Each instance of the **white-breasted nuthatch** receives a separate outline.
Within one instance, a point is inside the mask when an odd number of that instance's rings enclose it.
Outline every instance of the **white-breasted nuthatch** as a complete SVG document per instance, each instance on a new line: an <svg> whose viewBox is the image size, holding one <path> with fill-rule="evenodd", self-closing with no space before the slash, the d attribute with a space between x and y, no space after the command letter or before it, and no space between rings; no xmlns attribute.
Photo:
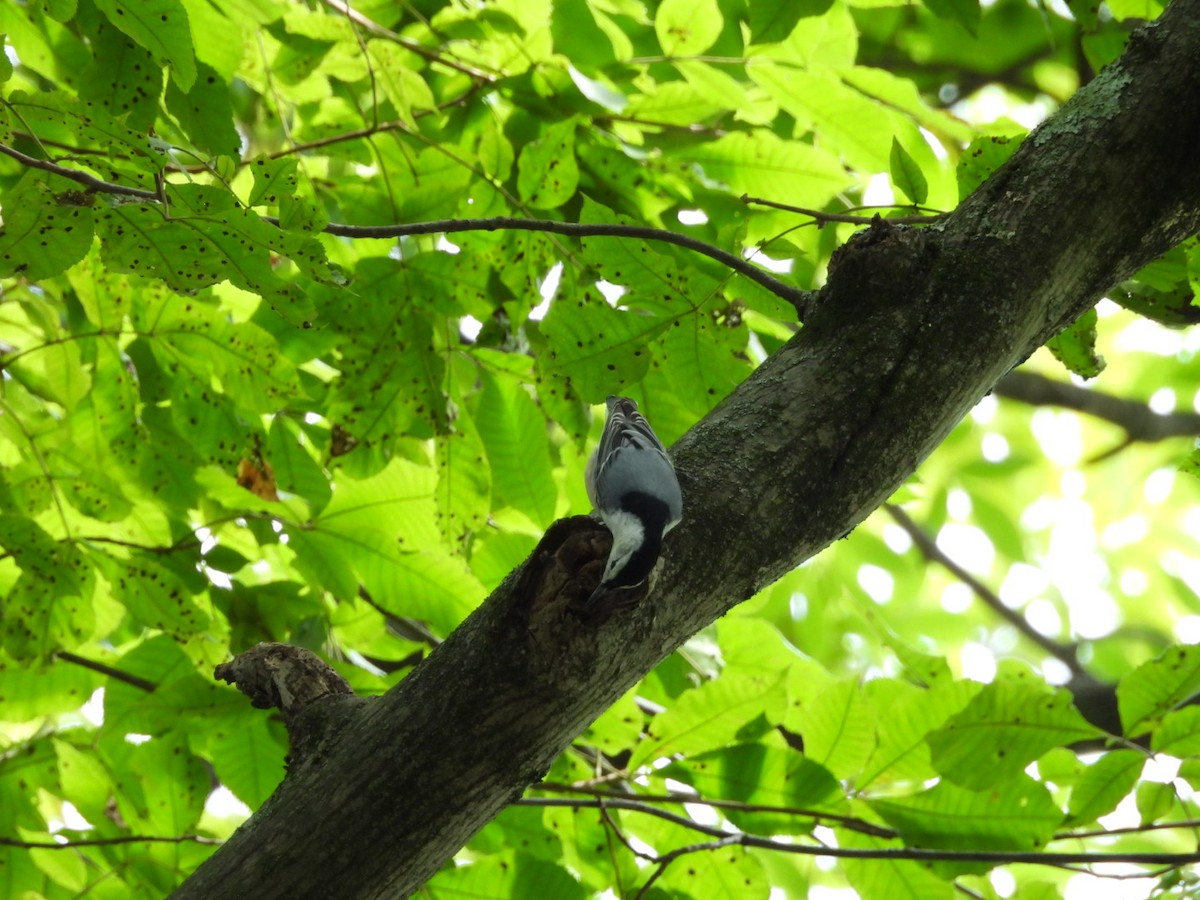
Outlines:
<svg viewBox="0 0 1200 900"><path fill-rule="evenodd" d="M612 546L600 585L589 599L589 603L608 590L637 586L649 576L660 555L663 536L682 519L682 497L673 464L666 450L632 400L611 395L607 400L608 415L600 443L588 462L586 473L587 491L597 513L613 535Z"/></svg>

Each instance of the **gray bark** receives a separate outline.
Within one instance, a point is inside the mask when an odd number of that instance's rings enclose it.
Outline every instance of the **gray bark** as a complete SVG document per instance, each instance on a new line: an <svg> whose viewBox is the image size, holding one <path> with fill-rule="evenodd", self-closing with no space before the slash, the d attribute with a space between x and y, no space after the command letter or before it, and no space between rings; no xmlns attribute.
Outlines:
<svg viewBox="0 0 1200 900"><path fill-rule="evenodd" d="M1029 137L1012 159L943 223L923 230L874 227L843 249L807 325L673 448L685 495L685 519L666 541L666 566L651 597L602 621L586 621L565 609L583 562L596 558L595 534L573 520L553 528L536 554L399 686L342 721L342 733L317 760L292 773L269 802L176 893L177 898L395 898L410 895L501 809L518 796L595 717L696 631L852 529L896 489L998 379L1117 283L1200 227L1200 0L1175 0L1159 23L1131 37L1128 52Z"/></svg>

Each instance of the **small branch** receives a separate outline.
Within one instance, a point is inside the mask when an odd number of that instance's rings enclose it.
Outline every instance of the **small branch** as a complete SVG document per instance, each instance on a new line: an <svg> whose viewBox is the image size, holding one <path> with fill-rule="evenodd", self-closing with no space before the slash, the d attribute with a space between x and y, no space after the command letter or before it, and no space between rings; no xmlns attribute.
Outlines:
<svg viewBox="0 0 1200 900"><path fill-rule="evenodd" d="M739 835L732 835L722 839L683 846L655 858L656 868L635 896L635 900L642 900L652 885L665 871L670 864L683 855L700 852L717 850L742 843Z"/></svg>
<svg viewBox="0 0 1200 900"><path fill-rule="evenodd" d="M830 223L842 223L869 226L874 222L876 215L864 216L847 213L834 213L780 203L762 198L752 197L743 193L739 199L746 204L753 204L807 216L813 218L818 226ZM946 217L946 212L889 218L885 220L889 225L917 225L930 224Z"/></svg>
<svg viewBox="0 0 1200 900"><path fill-rule="evenodd" d="M645 226L581 223L499 216L485 219L454 219L399 225L374 226L328 225L324 231L342 237L390 239L403 236L471 231L522 230L545 232L580 238L606 236L658 241L676 245L708 257L743 275L794 306L802 321L815 297L815 292L798 289L784 283L740 257L697 239L663 229Z"/></svg>
<svg viewBox="0 0 1200 900"><path fill-rule="evenodd" d="M73 539L78 543L104 543L159 555L165 555L184 549L194 549L201 546L201 541L193 538L182 539L170 545L147 545L115 538L100 536L78 536Z"/></svg>
<svg viewBox="0 0 1200 900"><path fill-rule="evenodd" d="M802 855L839 858L885 860L907 860L923 862L978 862L996 865L1020 863L1055 866L1119 863L1176 867L1200 863L1200 851L1184 853L1102 852L1054 852L949 850L912 847L879 848L875 849L830 847L819 845L788 843L745 833L730 834L720 828L703 824L681 816L633 802L610 799L599 801L556 800L548 798L534 801L518 800L519 804L545 807L600 808L602 803L608 807L643 812L730 844Z"/></svg>
<svg viewBox="0 0 1200 900"><path fill-rule="evenodd" d="M1179 828L1200 829L1200 819L1188 819L1179 821L1150 823L1142 825L1074 832L1066 832L1055 834L1051 840L1057 841L1101 837L1125 834L1138 834L1146 832Z"/></svg>
<svg viewBox="0 0 1200 900"><path fill-rule="evenodd" d="M106 846L136 843L194 843L212 845L222 845L223 840L195 835L169 836L147 836L132 835L118 837L74 840L61 843L57 842L26 841L12 838L0 837L0 846L8 846L26 849L41 849L64 850L90 846Z"/></svg>
<svg viewBox="0 0 1200 900"><path fill-rule="evenodd" d="M593 121L597 123L604 123L621 122L668 131L680 132L686 134L701 134L715 138L723 136L729 132L724 129L698 123L688 124L663 121L634 116L609 113L593 117Z"/></svg>
<svg viewBox="0 0 1200 900"><path fill-rule="evenodd" d="M579 223L501 216L483 219L455 219L399 225L365 226L329 224L322 231L333 235L352 238L392 239L403 236L474 231L518 230L546 232L579 238L605 236L650 240L673 244L706 256L745 276L792 305L802 322L817 294L788 285L740 257L705 242L664 229L645 226ZM158 193L107 182L85 173L32 157L0 143L0 151L24 164L73 180L97 192L129 196L154 201L159 200ZM277 217L264 216L263 220L278 226Z"/></svg>
<svg viewBox="0 0 1200 900"><path fill-rule="evenodd" d="M1033 405L1049 405L1077 411L1112 423L1122 428L1131 441L1155 442L1170 438L1200 435L1200 414L1194 412L1156 413L1142 402L1116 396L1026 371L1014 370L998 382L992 392L999 396Z"/></svg>
<svg viewBox="0 0 1200 900"><path fill-rule="evenodd" d="M544 782L533 786L538 790L554 793L573 793L605 800L615 799L646 804L660 803L683 804L692 804L749 813L767 813L791 816L833 823L848 830L883 838L890 839L898 837L896 831L856 818L822 811L748 803L728 800L710 800L694 795L675 792L657 795L651 794L626 795L579 786Z"/></svg>
<svg viewBox="0 0 1200 900"><path fill-rule="evenodd" d="M494 81L496 76L453 59L449 59L415 41L393 32L352 8L342 0L323 0L329 7L344 14L353 22L376 35L393 41L413 53L431 62L438 63L448 68L475 79L486 81Z"/></svg>
<svg viewBox="0 0 1200 900"><path fill-rule="evenodd" d="M1074 676L1084 679L1091 678L1079 663L1073 646L1063 644L1038 632L1019 611L1011 609L990 589L941 550L933 539L900 507L889 503L884 508L893 519L911 538L921 554L928 560L940 564L971 589L973 593L999 616L1048 653L1066 665Z"/></svg>
<svg viewBox="0 0 1200 900"><path fill-rule="evenodd" d="M67 651L59 651L54 655L60 660L91 670L149 693L155 691L157 687L156 683L109 666L77 655Z"/></svg>
<svg viewBox="0 0 1200 900"><path fill-rule="evenodd" d="M107 182L86 173L50 162L32 157L6 145L0 144L0 152L16 160L26 166L49 172L78 183L95 192L135 197L140 199L155 201L159 198L157 192Z"/></svg>

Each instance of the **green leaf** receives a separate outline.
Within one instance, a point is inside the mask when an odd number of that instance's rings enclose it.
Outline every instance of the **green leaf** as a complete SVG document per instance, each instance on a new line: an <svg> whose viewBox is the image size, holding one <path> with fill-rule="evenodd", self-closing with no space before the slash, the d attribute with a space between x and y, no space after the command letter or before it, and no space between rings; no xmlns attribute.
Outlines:
<svg viewBox="0 0 1200 900"><path fill-rule="evenodd" d="M615 309L594 289L584 289L571 298L554 302L541 327L541 332L548 340L550 351L537 360L547 374L559 377L569 374L581 397L598 402L621 384L639 380L649 366L649 356L644 346L665 329L665 322Z"/></svg>
<svg viewBox="0 0 1200 900"><path fill-rule="evenodd" d="M1119 749L1107 753L1087 768L1078 783L1072 788L1066 825L1078 825L1093 822L1113 811L1124 797L1133 789L1146 763L1146 756L1138 751Z"/></svg>
<svg viewBox="0 0 1200 900"><path fill-rule="evenodd" d="M750 43L755 44L776 43L785 40L792 32L801 17L808 15L821 15L831 4L820 0L813 2L795 2L795 0L764 0L749 5L747 10L750 29Z"/></svg>
<svg viewBox="0 0 1200 900"><path fill-rule="evenodd" d="M560 857L564 866L576 873L584 884L595 886L611 884L614 876L614 862L620 865L617 875L627 882L635 877L636 869L627 857L615 857L610 851L607 837L610 827L603 812L599 810L546 808L543 812L544 826L561 841Z"/></svg>
<svg viewBox="0 0 1200 900"><path fill-rule="evenodd" d="M233 111L229 87L218 73L206 63L197 63L195 80L188 89L184 89L178 78L173 77L168 84L165 99L167 107L181 125L185 133L195 146L214 155L237 157L241 139L233 123Z"/></svg>
<svg viewBox="0 0 1200 900"><path fill-rule="evenodd" d="M187 13L197 61L206 63L218 72L225 81L231 81L243 60L245 29L267 24L281 15L282 7L256 0L250 2L223 4L221 9L205 0L181 0Z"/></svg>
<svg viewBox="0 0 1200 900"><path fill-rule="evenodd" d="M384 470L369 478L361 479L342 477L338 479L332 500L315 524L318 529L329 533L378 531L394 539L401 550L435 549L440 546L440 535L435 522L436 512L434 497L436 474L432 469L401 459L393 459Z"/></svg>
<svg viewBox="0 0 1200 900"><path fill-rule="evenodd" d="M614 27L605 12L584 0L554 0L554 10L550 20L555 50L572 60L572 64L589 74L615 62L614 39L625 38L624 32Z"/></svg>
<svg viewBox="0 0 1200 900"><path fill-rule="evenodd" d="M902 191L912 204L920 206L924 204L928 196L928 183L920 167L908 153L897 139L893 137L890 160L890 171L893 184Z"/></svg>
<svg viewBox="0 0 1200 900"><path fill-rule="evenodd" d="M34 863L50 880L54 884L63 888L72 893L84 892L88 885L89 877L88 868L83 858L73 853L64 853L52 849L34 848L29 851ZM27 834L26 837L35 838L35 834Z"/></svg>
<svg viewBox="0 0 1200 900"><path fill-rule="evenodd" d="M443 869L428 884L429 893L436 895L471 897L552 897L564 900L584 900L587 894L580 884L560 867L525 854L508 850L487 857L470 865Z"/></svg>
<svg viewBox="0 0 1200 900"><path fill-rule="evenodd" d="M663 354L673 363L668 373L677 397L694 410L708 410L729 393L753 371L747 357L748 330L739 316L732 321L710 308L680 319L676 325L668 330L662 340Z"/></svg>
<svg viewBox="0 0 1200 900"><path fill-rule="evenodd" d="M438 471L437 499L438 515L447 543L454 545L483 526L491 509L492 473L488 463L487 451L475 421L461 403L448 432L436 438L436 463ZM502 577L512 570L512 566L503 567ZM472 569L478 575L480 569L472 559ZM482 578L485 584L494 584L488 578Z"/></svg>
<svg viewBox="0 0 1200 900"><path fill-rule="evenodd" d="M266 458L272 466L276 483L281 490L298 495L306 500L314 510L318 511L325 507L332 495L332 490L329 478L320 465L313 457L311 444L296 423L282 416L276 416L271 425L267 439Z"/></svg>
<svg viewBox="0 0 1200 900"><path fill-rule="evenodd" d="M946 781L910 797L869 800L870 807L899 832L907 846L960 850L1027 851L1044 847L1062 821L1062 813L1044 786L1023 774L981 791L968 790Z"/></svg>
<svg viewBox="0 0 1200 900"><path fill-rule="evenodd" d="M1143 664L1122 678L1117 687L1118 707L1125 736L1132 738L1149 731L1159 719L1182 702L1200 691L1200 645L1183 645L1169 648L1160 656Z"/></svg>
<svg viewBox="0 0 1200 900"><path fill-rule="evenodd" d="M12 78L14 71L12 62L6 54L0 53L0 84L7 82ZM4 43L5 35L0 35L0 46Z"/></svg>
<svg viewBox="0 0 1200 900"><path fill-rule="evenodd" d="M89 747L80 747L66 740L56 739L52 742L56 753L59 778L64 797L68 798L84 817L95 823L102 821L115 787L110 774Z"/></svg>
<svg viewBox="0 0 1200 900"><path fill-rule="evenodd" d="M204 754L210 758L217 776L223 784L252 809L258 809L282 781L285 773L284 764L287 748L272 732L266 719L247 710L240 715L209 721L209 731L202 742Z"/></svg>
<svg viewBox="0 0 1200 900"><path fill-rule="evenodd" d="M959 159L956 170L959 198L964 199L971 194L995 171L1014 154L1021 144L1025 132L1016 132L1012 134L992 134L980 136L972 140Z"/></svg>
<svg viewBox="0 0 1200 900"><path fill-rule="evenodd" d="M295 566L310 584L342 601L349 601L358 595L359 579L344 552L343 540L341 536L321 531L308 531L297 529L288 533L289 546L296 554Z"/></svg>
<svg viewBox="0 0 1200 900"><path fill-rule="evenodd" d="M880 859L847 859L841 864L847 880L862 900L952 900L956 895L953 883L934 874L927 865L913 861L884 858ZM897 843L846 829L837 829L838 846L857 850L882 851L895 848Z"/></svg>
<svg viewBox="0 0 1200 900"><path fill-rule="evenodd" d="M721 10L716 0L664 0L659 6L654 19L655 32L665 55L682 57L701 54L712 46L721 32L723 25Z"/></svg>
<svg viewBox="0 0 1200 900"><path fill-rule="evenodd" d="M1097 27L1099 6L1093 0L1066 0L1067 5L1073 15L1083 28L1089 31L1093 30ZM1085 41L1088 35L1084 35Z"/></svg>
<svg viewBox="0 0 1200 900"><path fill-rule="evenodd" d="M940 18L960 24L973 38L978 32L981 17L980 0L923 0L924 4L932 13Z"/></svg>
<svg viewBox="0 0 1200 900"><path fill-rule="evenodd" d="M237 407L248 412L269 413L277 411L296 387L296 368L280 353L278 344L270 334L251 322L232 323L215 306L164 296L146 304L134 319L145 334L154 336L149 346L162 368L173 377L176 396L196 401L178 404L172 412L182 434L191 433L195 425L188 416L202 413L203 406L214 402L217 392L213 385L214 378L222 386L221 394Z"/></svg>
<svg viewBox="0 0 1200 900"><path fill-rule="evenodd" d="M166 162L161 146L107 113L95 103L84 102L65 92L37 92L13 91L6 101L23 126L38 133L63 134L103 154L101 158L91 160L92 166L110 180L129 186L151 189L155 186L153 178ZM78 184L61 179L53 183L70 189L77 190Z"/></svg>
<svg viewBox="0 0 1200 900"><path fill-rule="evenodd" d="M399 119L411 125L416 125L412 114L418 110L432 110L436 104L427 82L414 68L420 60L391 40L371 40L366 45L369 58L375 63L376 78L385 95L391 102Z"/></svg>
<svg viewBox="0 0 1200 900"><path fill-rule="evenodd" d="M573 195L578 185L579 173L574 151L576 124L573 118L547 126L539 137L522 148L518 161L518 189L522 200L536 209L556 209Z"/></svg>
<svg viewBox="0 0 1200 900"><path fill-rule="evenodd" d="M0 547L10 555L20 570L20 575L6 597L4 621L4 648L15 661L47 656L60 649L72 650L89 637L95 622L91 601L93 586L92 573L76 550L68 545L61 545L30 519L10 514L0 514Z"/></svg>
<svg viewBox="0 0 1200 900"><path fill-rule="evenodd" d="M476 414L479 436L486 450L495 498L498 504L506 504L526 514L538 528L545 529L554 517L558 491L553 480L548 438L544 419L524 386L509 380L486 375Z"/></svg>
<svg viewBox="0 0 1200 900"><path fill-rule="evenodd" d="M189 752L184 737L172 732L139 745L111 743L107 744L109 768L120 775L128 790L117 794L116 803L119 813L136 833L171 835L179 835L193 832L211 788L210 778L201 760Z"/></svg>
<svg viewBox="0 0 1200 900"><path fill-rule="evenodd" d="M204 632L209 623L209 615L197 605L191 592L173 572L148 557L119 558L103 553L93 553L92 560L109 585L113 597L124 606L131 616L141 625L167 632L178 638L184 638L192 634Z"/></svg>
<svg viewBox="0 0 1200 900"><path fill-rule="evenodd" d="M1096 334L1097 314L1094 308L1084 313L1070 325L1048 342L1046 346L1057 359L1071 372L1084 378L1094 378L1105 368L1105 361L1096 351Z"/></svg>
<svg viewBox="0 0 1200 900"><path fill-rule="evenodd" d="M381 607L396 615L418 619L429 624L437 634L447 635L485 598L487 592L460 559L435 551L397 553L392 544L382 544L369 540L379 535L360 541L352 551L352 560L364 584Z"/></svg>
<svg viewBox="0 0 1200 900"><path fill-rule="evenodd" d="M1174 786L1168 783L1150 782L1143 782L1137 786L1136 797L1136 804L1140 817L1140 821L1143 826L1149 825L1169 815L1178 802L1178 798Z"/></svg>
<svg viewBox="0 0 1200 900"><path fill-rule="evenodd" d="M684 694L664 713L655 717L647 728L646 737L635 749L627 767L632 770L660 758L679 754L689 756L732 745L743 739L753 739L782 718L785 702L778 689L782 682L781 678L752 677L731 675L718 678ZM743 732L748 725L752 731Z"/></svg>
<svg viewBox="0 0 1200 900"><path fill-rule="evenodd" d="M298 167L298 162L295 157L290 156L277 159L259 157L251 163L254 180L254 185L247 201L248 206L265 206L278 207L284 198L295 192Z"/></svg>
<svg viewBox="0 0 1200 900"><path fill-rule="evenodd" d="M686 866L673 866L667 869L662 881L665 889L673 890L675 896L705 897L714 899L742 900L752 897L766 897L770 887L758 858L752 855L744 847L729 847L718 852L695 855Z"/></svg>
<svg viewBox="0 0 1200 900"><path fill-rule="evenodd" d="M892 135L902 127L914 138L905 142L911 154L916 153L919 136L910 124L894 116L884 104L847 83L835 72L818 69L799 71L792 65L764 62L753 67L748 73L781 107L796 118L801 127L806 129L819 127L824 138L821 151L814 151L824 172L824 161L842 158L851 166L867 171L883 171L887 169ZM832 178L822 178L815 188L815 196L821 204L827 201L826 192L838 182ZM800 152L805 145L779 140L779 144L790 154ZM756 143L763 142L761 136L755 135ZM803 194L807 204L811 195Z"/></svg>
<svg viewBox="0 0 1200 900"><path fill-rule="evenodd" d="M1117 60L1126 49L1129 33L1123 30L1106 29L1102 31L1082 35L1080 45L1087 63L1097 72ZM1071 4L1079 7L1092 8L1091 16L1095 18L1096 10L1100 7L1092 0Z"/></svg>
<svg viewBox="0 0 1200 900"><path fill-rule="evenodd" d="M804 143L788 142L765 130L751 132L734 132L692 148L682 148L679 155L684 159L702 166L707 175L728 185L730 192L761 197L792 196L805 198L805 202L820 207L852 181L835 155ZM759 66L751 70L757 79L761 73Z"/></svg>
<svg viewBox="0 0 1200 900"><path fill-rule="evenodd" d="M324 417L350 434L360 451L385 446L392 437L411 431L419 421L428 423L439 431L444 430L447 411L442 385L446 363L435 347L431 317L410 313L416 307L405 282L397 280L394 262L367 258L359 267L352 292L339 291L321 300L320 319L338 323L341 377L336 382L325 405Z"/></svg>
<svg viewBox="0 0 1200 900"><path fill-rule="evenodd" d="M690 785L704 798L720 798L750 805L778 807L782 810L795 810L826 806L842 796L840 785L828 768L789 748L783 748L761 743L748 743L696 755L663 769L662 775ZM794 814L731 810L726 813L739 828L758 833L792 830L797 827Z"/></svg>
<svg viewBox="0 0 1200 900"><path fill-rule="evenodd" d="M178 0L138 0L132 3L121 0L96 0L96 5L113 25L151 53L160 65L169 66L172 70L172 80L177 82L183 91L189 91L196 79L197 73L187 12Z"/></svg>
<svg viewBox="0 0 1200 900"><path fill-rule="evenodd" d="M921 689L901 682L877 680L867 683L866 692L879 711L877 723L878 743L857 781L859 788L865 788L879 779L922 782L936 774L931 761L929 744L925 739L927 735L942 726L949 718L962 710L966 704L981 688L977 683L963 680L943 683L927 689Z"/></svg>
<svg viewBox="0 0 1200 900"><path fill-rule="evenodd" d="M1157 752L1163 752L1179 758L1200 757L1200 706L1189 706L1163 715L1161 724L1151 733L1151 749Z"/></svg>
<svg viewBox="0 0 1200 900"><path fill-rule="evenodd" d="M1108 297L1122 307L1168 327L1180 328L1200 323L1200 307L1196 301L1196 292L1186 279L1163 289L1137 280L1124 282L1110 290Z"/></svg>
<svg viewBox="0 0 1200 900"><path fill-rule="evenodd" d="M79 92L81 99L96 101L110 115L118 118L124 115L126 124L139 131L149 130L155 118L159 98L162 92L163 74L150 53L116 28L101 19L90 36L93 53L93 61L85 76L80 79Z"/></svg>
<svg viewBox="0 0 1200 900"><path fill-rule="evenodd" d="M41 667L0 655L0 694L3 698L6 719L13 722L30 720L40 717L78 710L88 699L99 683L99 676L81 667L60 661L53 662Z"/></svg>
<svg viewBox="0 0 1200 900"><path fill-rule="evenodd" d="M799 730L803 737L806 755L827 768L840 778L851 778L857 775L875 748L876 742L875 715L859 684L847 680L835 685L817 695L813 701L804 705L799 718Z"/></svg>
<svg viewBox="0 0 1200 900"><path fill-rule="evenodd" d="M296 324L307 323L314 315L313 307L297 283L285 280L276 272L279 255L293 260L304 275L320 280L335 280L335 274L328 268L321 245L310 237L282 232L249 210L228 208L233 198L217 189L193 185L178 185L169 194L176 203L201 211L201 215L165 219L160 208L139 204L119 206L97 216L97 231L102 241L102 258L113 270L160 278L174 290L190 294L226 279L239 288L264 295L280 313Z"/></svg>
<svg viewBox="0 0 1200 900"><path fill-rule="evenodd" d="M585 730L581 738L585 741L612 756L631 748L636 744L642 732L646 717L638 707L633 692L629 692L611 706Z"/></svg>
<svg viewBox="0 0 1200 900"><path fill-rule="evenodd" d="M1114 17L1118 20L1130 19L1153 20L1162 12L1165 4L1159 0L1107 0L1106 4L1111 11Z"/></svg>
<svg viewBox="0 0 1200 900"><path fill-rule="evenodd" d="M0 227L0 276L19 275L31 281L38 281L60 273L81 260L91 247L93 231L93 212L72 194L61 193L56 195L43 173L29 170L17 185L3 197L4 222Z"/></svg>
<svg viewBox="0 0 1200 900"><path fill-rule="evenodd" d="M1099 731L1086 722L1072 704L1071 693L1062 689L1048 690L1040 685L998 680L982 688L962 711L949 719L945 726L927 735L933 765L943 775L965 788L982 789L1011 781L1031 762L1052 748L1099 736Z"/></svg>

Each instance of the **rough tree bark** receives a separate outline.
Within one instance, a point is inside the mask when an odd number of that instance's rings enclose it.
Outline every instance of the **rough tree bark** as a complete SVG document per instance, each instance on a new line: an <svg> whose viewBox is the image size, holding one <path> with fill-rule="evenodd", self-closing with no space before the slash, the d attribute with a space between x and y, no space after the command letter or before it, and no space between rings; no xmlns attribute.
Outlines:
<svg viewBox="0 0 1200 900"><path fill-rule="evenodd" d="M1175 0L1158 23L1131 36L1127 52L1027 139L1014 157L946 220L927 229L870 228L842 250L807 326L673 447L685 493L685 519L666 542L667 563L651 598L602 622L584 621L566 609L581 563L596 556L593 534L573 520L553 528L535 554L397 688L343 717L320 759L294 771L267 804L176 893L177 898L398 898L413 892L477 831L539 776L586 725L689 636L856 526L903 482L996 381L1120 280L1200 228L1200 0Z"/></svg>

